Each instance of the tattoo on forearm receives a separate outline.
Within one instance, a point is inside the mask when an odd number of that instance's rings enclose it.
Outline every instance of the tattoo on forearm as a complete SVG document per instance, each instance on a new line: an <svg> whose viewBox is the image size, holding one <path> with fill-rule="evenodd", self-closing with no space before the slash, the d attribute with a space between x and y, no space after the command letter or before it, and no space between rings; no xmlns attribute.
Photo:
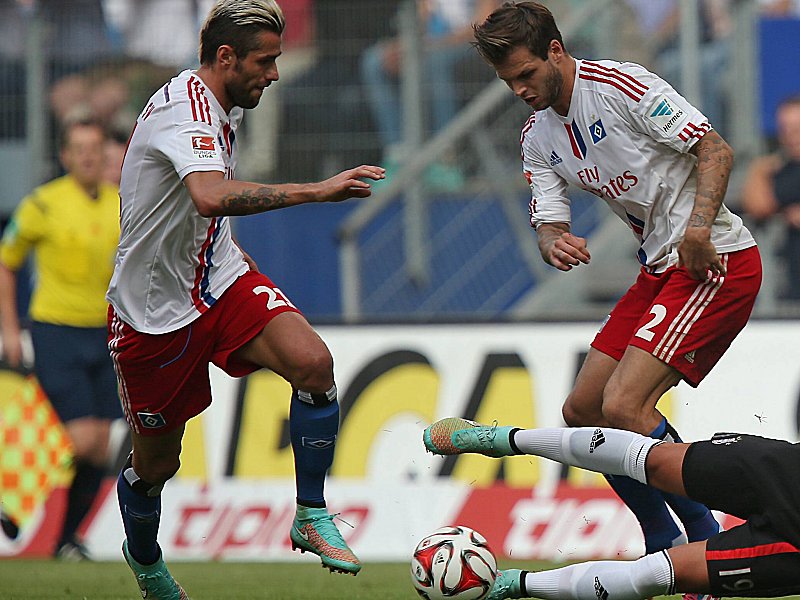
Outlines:
<svg viewBox="0 0 800 600"><path fill-rule="evenodd" d="M713 129L697 143L697 188L694 206L689 222L688 227L708 227L715 219L724 199L733 162L732 152L727 144Z"/></svg>
<svg viewBox="0 0 800 600"><path fill-rule="evenodd" d="M268 186L263 186L253 190L246 190L238 193L226 195L222 201L222 205L227 214L236 215L245 215L263 212L284 207L287 201L288 195L287 193Z"/></svg>
<svg viewBox="0 0 800 600"><path fill-rule="evenodd" d="M707 219L701 214L695 213L690 216L689 223L689 227L706 227L708 223Z"/></svg>

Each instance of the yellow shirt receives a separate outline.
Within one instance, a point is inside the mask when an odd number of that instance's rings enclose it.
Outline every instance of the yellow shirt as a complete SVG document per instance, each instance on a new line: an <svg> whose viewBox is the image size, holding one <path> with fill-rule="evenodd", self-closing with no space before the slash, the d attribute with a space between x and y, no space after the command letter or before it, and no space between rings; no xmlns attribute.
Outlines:
<svg viewBox="0 0 800 600"><path fill-rule="evenodd" d="M71 176L67 175L43 185L36 189L20 203L0 242L0 261L13 271L20 268L29 252L33 250L36 263L35 283L29 311L32 319L41 322L78 327L103 327L106 322L107 303L105 297L113 269L115 254L119 239L119 205L118 188L109 184L100 184L97 200L89 197Z"/></svg>

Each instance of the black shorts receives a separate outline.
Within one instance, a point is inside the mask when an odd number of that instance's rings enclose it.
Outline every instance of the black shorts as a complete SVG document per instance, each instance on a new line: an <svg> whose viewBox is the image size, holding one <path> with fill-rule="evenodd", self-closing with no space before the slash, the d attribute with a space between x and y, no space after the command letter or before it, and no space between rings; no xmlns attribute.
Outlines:
<svg viewBox="0 0 800 600"><path fill-rule="evenodd" d="M33 321L31 331L35 357L35 372L41 386L62 422L88 417L111 420L124 417L117 392L117 382L112 361L108 353L106 328L77 328Z"/></svg>
<svg viewBox="0 0 800 600"><path fill-rule="evenodd" d="M719 434L710 441L692 444L687 452L683 466L683 479L688 496L713 508L744 519L745 523L711 537L707 542L706 555L711 593L716 596L741 596L770 597L800 594L800 474L800 446L782 441L737 434Z"/></svg>

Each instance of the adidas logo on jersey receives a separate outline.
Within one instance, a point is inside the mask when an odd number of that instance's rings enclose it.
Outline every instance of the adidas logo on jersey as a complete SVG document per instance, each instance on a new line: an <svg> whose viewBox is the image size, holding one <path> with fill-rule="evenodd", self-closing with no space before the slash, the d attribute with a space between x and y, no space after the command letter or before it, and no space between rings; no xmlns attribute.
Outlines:
<svg viewBox="0 0 800 600"><path fill-rule="evenodd" d="M601 429L596 429L593 434L592 439L590 444L589 453L593 453L596 448L605 443L605 438L603 433Z"/></svg>
<svg viewBox="0 0 800 600"><path fill-rule="evenodd" d="M691 364L694 363L695 359L695 349L684 355L685 360Z"/></svg>
<svg viewBox="0 0 800 600"><path fill-rule="evenodd" d="M550 166L554 166L563 162L562 160L555 151L554 149L551 153L550 158Z"/></svg>

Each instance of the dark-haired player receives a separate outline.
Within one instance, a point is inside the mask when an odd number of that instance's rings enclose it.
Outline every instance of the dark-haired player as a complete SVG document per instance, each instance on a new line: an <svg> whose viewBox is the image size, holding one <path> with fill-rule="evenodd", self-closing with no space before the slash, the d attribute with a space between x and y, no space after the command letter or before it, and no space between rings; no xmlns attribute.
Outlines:
<svg viewBox="0 0 800 600"><path fill-rule="evenodd" d="M523 128L521 143L524 173L531 187L530 217L544 261L564 272L591 260L586 240L571 233L568 183L597 195L630 229L639 244L640 273L632 288L620 299L594 339L562 412L569 426L610 426L676 442L681 438L656 407L659 397L682 380L697 387L748 321L761 281L761 261L753 238L740 219L723 204L734 153L703 115L662 79L638 65L607 60L580 60L569 55L551 12L540 3L507 1L474 30L475 46L509 88L534 111ZM706 539L719 530L711 513L699 503L661 493L623 476L612 476L609 483L632 510L642 526L647 554L686 541L667 509L665 498L682 522L689 541Z"/></svg>

